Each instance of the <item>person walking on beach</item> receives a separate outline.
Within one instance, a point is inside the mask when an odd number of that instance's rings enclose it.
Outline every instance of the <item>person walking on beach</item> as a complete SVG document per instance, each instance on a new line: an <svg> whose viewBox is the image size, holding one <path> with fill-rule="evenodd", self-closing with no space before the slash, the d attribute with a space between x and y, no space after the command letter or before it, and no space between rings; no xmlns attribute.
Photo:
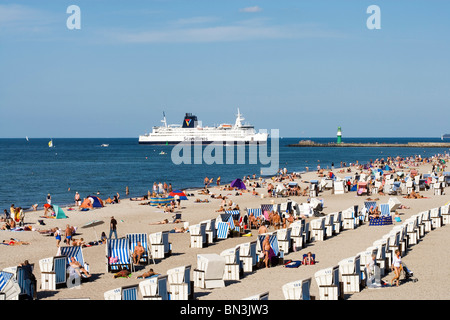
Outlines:
<svg viewBox="0 0 450 320"><path fill-rule="evenodd" d="M56 229L54 233L55 235L56 243L57 247L59 247L61 239L61 232L59 228L57 226Z"/></svg>
<svg viewBox="0 0 450 320"><path fill-rule="evenodd" d="M401 272L403 269L403 267L400 254L400 250L396 249L398 250L395 250L395 255L393 259L392 266L393 271L394 269L394 277L390 282L390 283L392 287L394 280L396 283L397 288L399 285L399 280Z"/></svg>
<svg viewBox="0 0 450 320"><path fill-rule="evenodd" d="M117 222L113 216L111 217L110 228L109 239L113 238L112 237L113 232L114 234L116 239L118 238L117 236L117 232L116 225L117 227Z"/></svg>

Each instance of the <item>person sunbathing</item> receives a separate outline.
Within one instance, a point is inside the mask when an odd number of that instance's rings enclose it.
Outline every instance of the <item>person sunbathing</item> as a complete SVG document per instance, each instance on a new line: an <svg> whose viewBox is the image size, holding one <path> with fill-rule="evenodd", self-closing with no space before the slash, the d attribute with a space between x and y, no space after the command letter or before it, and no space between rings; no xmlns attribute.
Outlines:
<svg viewBox="0 0 450 320"><path fill-rule="evenodd" d="M256 229L258 226L259 225L257 220L253 213L249 213L251 214L248 216L249 226L250 224L250 229L254 226Z"/></svg>
<svg viewBox="0 0 450 320"><path fill-rule="evenodd" d="M3 240L3 244L8 245L28 245L31 243L27 242L18 240L16 240L12 238L9 240Z"/></svg>
<svg viewBox="0 0 450 320"><path fill-rule="evenodd" d="M151 225L156 225L163 224L167 224L169 223L168 219L164 219L164 220L158 222L152 223L149 224Z"/></svg>
<svg viewBox="0 0 450 320"><path fill-rule="evenodd" d="M172 232L175 233L184 233L188 231L188 228L184 228L184 227L179 228L175 227L176 228L172 229Z"/></svg>
<svg viewBox="0 0 450 320"><path fill-rule="evenodd" d="M221 207L217 210L215 211L218 212L223 212L226 210L222 207L224 206L219 206Z"/></svg>
<svg viewBox="0 0 450 320"><path fill-rule="evenodd" d="M372 205L369 210L369 218L371 219L375 219L379 218L381 212L377 209L379 208L377 206L374 210L374 208Z"/></svg>
<svg viewBox="0 0 450 320"><path fill-rule="evenodd" d="M81 277L81 273L85 273L84 274L88 279L91 275L87 271L74 257L70 257L70 261L69 265L74 269L77 274Z"/></svg>
<svg viewBox="0 0 450 320"><path fill-rule="evenodd" d="M145 272L141 275L136 277L136 279L144 279L150 277L154 275L158 275L158 273L154 272L153 269L148 270L150 271Z"/></svg>
<svg viewBox="0 0 450 320"><path fill-rule="evenodd" d="M137 244L134 249L134 251L132 255L133 261L135 265L139 265L139 262L145 252L145 250L141 243L142 242L137 242Z"/></svg>
<svg viewBox="0 0 450 320"><path fill-rule="evenodd" d="M304 258L302 264L305 265L311 265L315 264L315 260L314 257L313 257L311 252L308 252L306 256Z"/></svg>
<svg viewBox="0 0 450 320"><path fill-rule="evenodd" d="M81 239L72 239L72 245L75 246L86 246L86 245L83 238L79 238Z"/></svg>

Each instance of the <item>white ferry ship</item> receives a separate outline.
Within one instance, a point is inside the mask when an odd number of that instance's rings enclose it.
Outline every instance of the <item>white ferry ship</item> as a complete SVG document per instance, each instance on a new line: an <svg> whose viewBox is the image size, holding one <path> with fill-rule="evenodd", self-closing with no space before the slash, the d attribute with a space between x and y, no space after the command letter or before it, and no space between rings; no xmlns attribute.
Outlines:
<svg viewBox="0 0 450 320"><path fill-rule="evenodd" d="M139 136L139 144L177 144L181 142L201 142L202 144L217 143L231 144L232 143L267 143L268 133L257 133L252 125L242 123L244 119L238 109L237 117L234 125L228 124L222 124L217 127L203 127L199 122L196 116L187 112L181 125L167 125L165 114L163 114L162 126L157 126L153 127L152 132Z"/></svg>

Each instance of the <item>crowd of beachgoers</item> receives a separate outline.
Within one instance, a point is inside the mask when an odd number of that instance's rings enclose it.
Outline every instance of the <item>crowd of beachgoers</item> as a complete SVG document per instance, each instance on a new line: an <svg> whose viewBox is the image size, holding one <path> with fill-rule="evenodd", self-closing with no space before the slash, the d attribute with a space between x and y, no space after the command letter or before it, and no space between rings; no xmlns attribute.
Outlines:
<svg viewBox="0 0 450 320"><path fill-rule="evenodd" d="M378 201L385 204L390 197L400 197L401 204L396 213L394 223L404 220L414 213L447 203L450 199L444 190L439 196L433 193L432 182L442 181L446 182L449 154L443 153L428 157L414 156L370 160L366 163L341 163L324 168L319 165L312 171L310 167L300 172L294 172L282 167L274 177L261 177L253 173L237 179L242 183L239 187L232 182L222 183L221 178L204 177L204 188L180 190L171 198L175 190L169 182L152 183L147 194L137 197L128 197L128 186L124 199L118 194L101 199L101 195L96 196L102 205L95 206L96 199L80 196L76 191L73 205L59 208L48 194L42 209L35 205L34 210L25 212L22 208L16 208L13 204L1 214L0 234L3 238L0 253L3 257L0 268L4 270L27 261L33 263L35 278L40 280L39 261L44 258L56 256L58 248L68 246L84 248L85 260L90 262L89 272L75 262L71 266L78 272L95 275L94 279L80 285L87 290L77 291L77 296L87 296L92 299L102 299L104 292L118 286L112 279L141 279L157 274L164 274L169 269L179 265L196 264L196 255L202 252L216 253L225 248L255 239L260 235L288 227L299 220L310 221L316 217L314 210L299 213L292 210L279 214L274 210L257 217L247 211L251 208L261 208L261 204L281 204L289 200L296 204L311 203L315 197L321 201L321 216L343 210L354 205L363 206L363 201ZM134 263L140 266L138 273L131 270L105 273L105 249L108 239L120 237L139 232L149 233L168 230L172 234L172 251L177 253L155 264L140 265L143 251L140 244L133 253ZM241 212L233 223L241 227L239 235L200 250L189 246L189 227L203 220L216 218L230 210ZM354 231L354 238L344 236L335 238L346 238L346 243L336 239L340 252L332 245L327 246L317 243L292 254L293 258L302 260L304 255L315 251L315 257L320 256L320 265L325 264L329 259L344 258L349 250L354 249L356 239L368 234L368 229ZM312 181L317 181L319 186L322 180L345 180L345 191L340 195L327 188L320 188L315 195L311 193ZM234 286L240 289L245 288L237 283L221 289L205 291L205 295L197 298L204 299L236 299L227 287ZM40 285L36 282L39 299L48 299L70 297L73 292L59 290L55 296L39 290ZM405 190L405 182L417 177L423 182L423 188ZM401 184L401 189L393 195L383 187L392 181ZM369 219L380 217L379 207L370 208ZM359 193L358 184L363 178L366 183L363 193ZM262 287L251 282L250 289L243 292L249 293ZM294 277L285 275L273 282L279 283ZM151 201L156 198L169 198L167 202L155 203ZM64 219L58 219L58 210L64 210ZM94 221L101 221L91 229L86 225ZM262 255L263 266L268 266L266 257ZM273 294L274 299L281 299L281 294ZM180 194L185 195L187 200L180 200ZM268 273L260 272L263 279ZM418 198L428 202L415 202ZM244 277L242 283L250 281Z"/></svg>

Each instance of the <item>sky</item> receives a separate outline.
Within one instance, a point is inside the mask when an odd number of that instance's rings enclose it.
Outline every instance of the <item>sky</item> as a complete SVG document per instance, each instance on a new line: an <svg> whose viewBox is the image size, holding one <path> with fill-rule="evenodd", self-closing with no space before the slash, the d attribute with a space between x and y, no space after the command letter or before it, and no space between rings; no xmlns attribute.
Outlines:
<svg viewBox="0 0 450 320"><path fill-rule="evenodd" d="M247 121L260 130L278 129L281 137L335 137L339 125L344 137L437 137L450 132L450 2L442 0L370 0L260 0L88 0L16 1L0 0L0 138L138 137L160 123L164 111L168 123L181 124L186 112L195 113L205 126L234 122L238 107ZM379 29L368 28L367 21L375 17L373 11L366 12L371 4L379 7ZM74 21L73 11L66 12L72 4L80 9L79 29L68 28Z"/></svg>

